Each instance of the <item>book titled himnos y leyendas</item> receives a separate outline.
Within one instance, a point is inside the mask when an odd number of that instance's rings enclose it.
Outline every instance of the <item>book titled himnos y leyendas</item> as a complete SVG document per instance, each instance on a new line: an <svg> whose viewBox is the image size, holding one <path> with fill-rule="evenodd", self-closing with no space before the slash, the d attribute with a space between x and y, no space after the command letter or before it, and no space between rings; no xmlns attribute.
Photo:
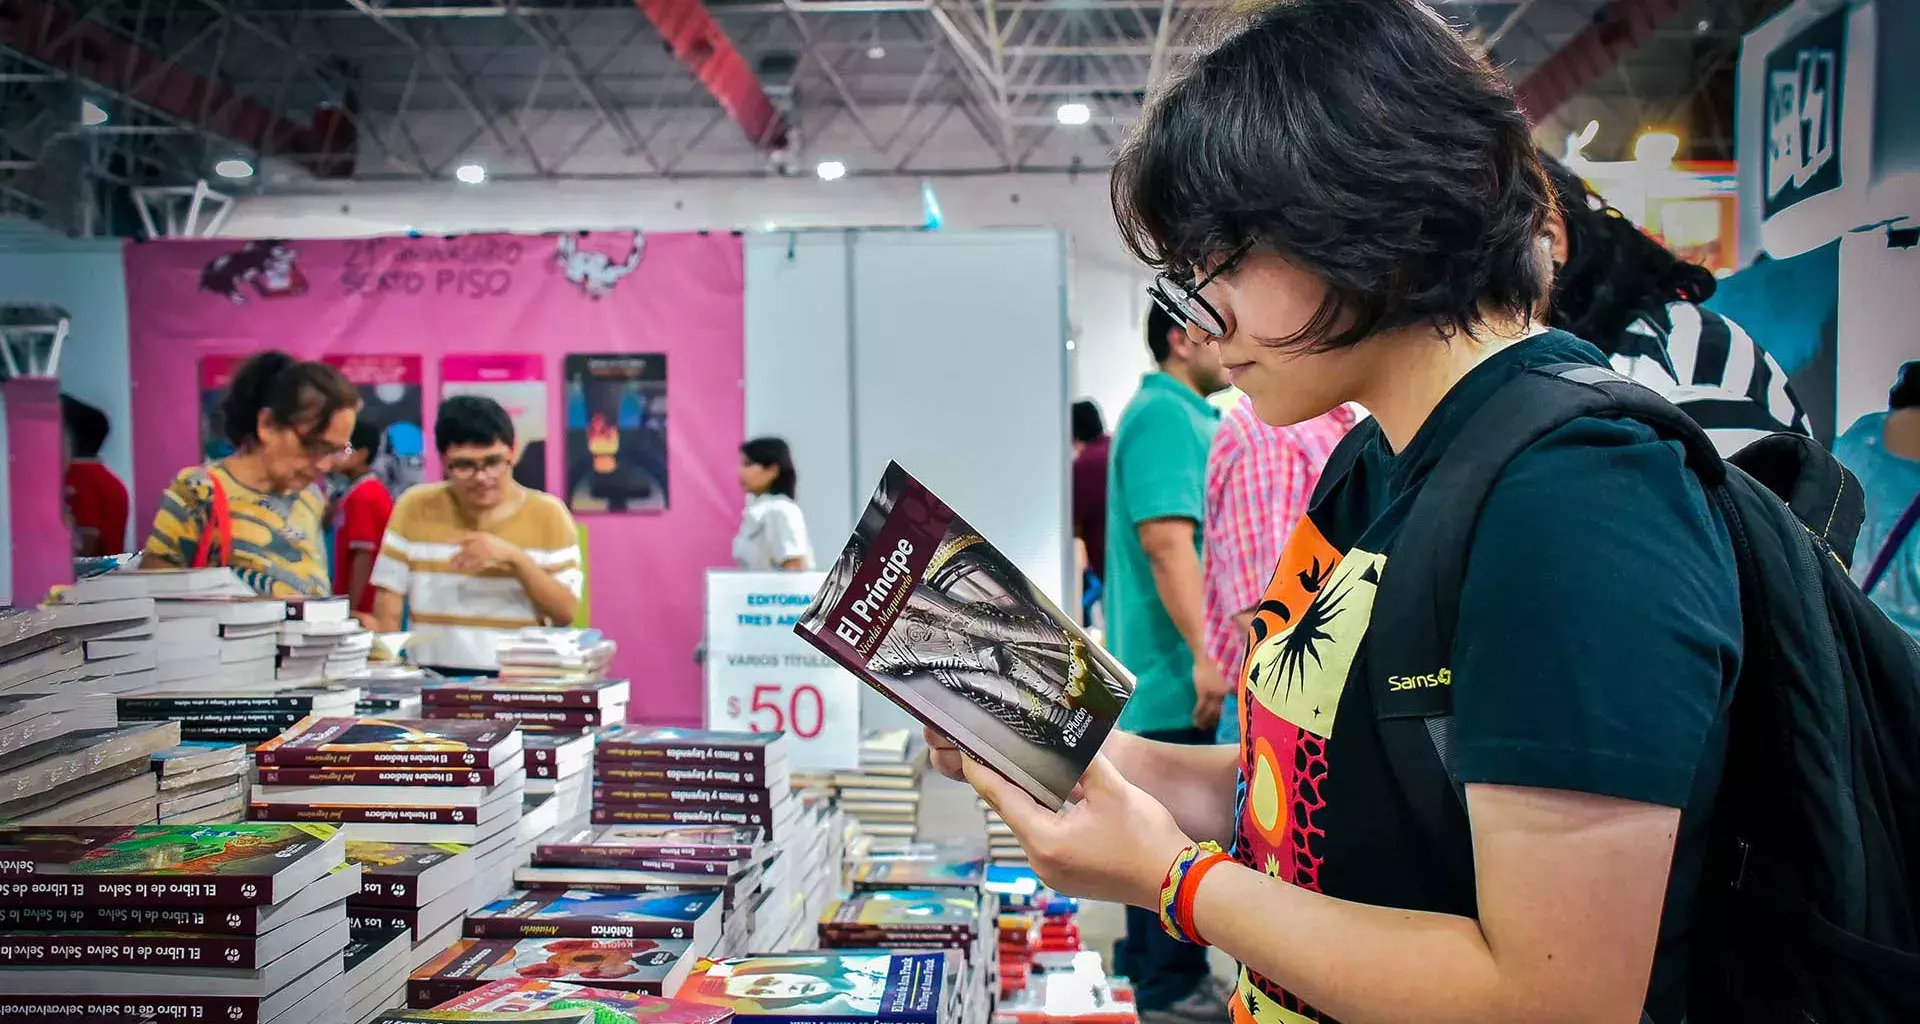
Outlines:
<svg viewBox="0 0 1920 1024"><path fill-rule="evenodd" d="M1050 807L1060 807L1113 727L1133 688L1133 678L979 532L897 464L890 464L847 545L829 571L822 589L795 627L798 634L919 719Z"/></svg>

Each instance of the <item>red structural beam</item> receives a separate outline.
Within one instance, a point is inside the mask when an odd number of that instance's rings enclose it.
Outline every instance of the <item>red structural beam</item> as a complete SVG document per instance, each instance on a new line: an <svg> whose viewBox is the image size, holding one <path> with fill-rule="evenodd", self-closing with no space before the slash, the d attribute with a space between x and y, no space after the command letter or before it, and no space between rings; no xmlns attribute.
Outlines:
<svg viewBox="0 0 1920 1024"><path fill-rule="evenodd" d="M745 58L720 27L700 0L634 0L636 6L656 27L674 55L687 66L758 149L767 153L786 148L789 130L783 115L767 94Z"/></svg>
<svg viewBox="0 0 1920 1024"><path fill-rule="evenodd" d="M329 177L350 177L354 166L357 139L354 127L340 109L321 107L309 124L298 123L220 84L147 50L96 22L81 22L69 9L39 0L0 0L0 46L47 66L95 83L104 94L119 96L204 132L235 142L257 153L268 153L301 162L317 174Z"/></svg>
<svg viewBox="0 0 1920 1024"><path fill-rule="evenodd" d="M1654 35L1656 30L1680 11L1684 0L1613 0L1597 13L1591 23L1532 71L1516 88L1518 100L1536 124L1551 116L1569 100L1601 78Z"/></svg>

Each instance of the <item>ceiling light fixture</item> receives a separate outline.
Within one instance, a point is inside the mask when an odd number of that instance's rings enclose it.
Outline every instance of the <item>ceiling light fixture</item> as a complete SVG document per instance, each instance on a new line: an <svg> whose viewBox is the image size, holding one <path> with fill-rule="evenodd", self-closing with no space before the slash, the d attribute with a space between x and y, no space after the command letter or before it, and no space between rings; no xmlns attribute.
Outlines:
<svg viewBox="0 0 1920 1024"><path fill-rule="evenodd" d="M229 179L244 179L252 177L255 172L253 165L244 159L230 158L217 162L214 166L214 171L218 176Z"/></svg>
<svg viewBox="0 0 1920 1024"><path fill-rule="evenodd" d="M105 109L89 100L82 100L80 107L80 119L82 124L86 126L97 126L109 122L109 114Z"/></svg>
<svg viewBox="0 0 1920 1024"><path fill-rule="evenodd" d="M455 173L457 180L466 184L475 185L485 182L487 178L487 172L483 166L471 163L460 166Z"/></svg>
<svg viewBox="0 0 1920 1024"><path fill-rule="evenodd" d="M819 163L816 168L817 176L824 181L835 181L844 177L848 170L843 162L836 160L827 160Z"/></svg>
<svg viewBox="0 0 1920 1024"><path fill-rule="evenodd" d="M1084 125L1090 122L1091 116L1091 111L1087 104L1077 102L1068 102L1057 107L1056 116L1059 123L1065 125Z"/></svg>

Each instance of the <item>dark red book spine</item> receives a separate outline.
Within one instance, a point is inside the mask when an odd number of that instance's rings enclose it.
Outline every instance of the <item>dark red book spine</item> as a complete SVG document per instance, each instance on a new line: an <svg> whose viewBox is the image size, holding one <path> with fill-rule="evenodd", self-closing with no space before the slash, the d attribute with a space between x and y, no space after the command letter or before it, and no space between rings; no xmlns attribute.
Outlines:
<svg viewBox="0 0 1920 1024"><path fill-rule="evenodd" d="M497 939L589 938L602 939L686 939L692 937L691 925L669 922L639 922L590 917L534 920L522 918L495 916L468 916L465 925L466 937Z"/></svg>
<svg viewBox="0 0 1920 1024"><path fill-rule="evenodd" d="M596 728L607 723L603 709L528 708L491 705L464 705L456 707L442 706L427 709L429 718L448 720L494 720L519 722L523 728L530 726L545 726L557 729Z"/></svg>
<svg viewBox="0 0 1920 1024"><path fill-rule="evenodd" d="M417 909L358 906L348 906L349 927L356 930L369 928L385 930L406 928L416 943L421 937L418 928L419 913Z"/></svg>
<svg viewBox="0 0 1920 1024"><path fill-rule="evenodd" d="M721 877L731 874L738 860L687 859L643 856L627 851L610 850L604 847L558 845L538 847L532 859L535 867L574 867L663 872Z"/></svg>
<svg viewBox="0 0 1920 1024"><path fill-rule="evenodd" d="M10 905L0 907L0 932L48 932L91 931L112 932L169 931L208 935L255 935L258 929L258 911L250 906L219 909L60 906L56 907L34 907Z"/></svg>
<svg viewBox="0 0 1920 1024"><path fill-rule="evenodd" d="M640 745L613 741L598 745L595 752L596 760L662 764L683 764L709 766L759 766L765 764L765 748L759 745L717 745L699 744L685 745L651 744Z"/></svg>
<svg viewBox="0 0 1920 1024"><path fill-rule="evenodd" d="M442 769L468 769L490 767L491 759L485 752L465 751L436 751L380 752L371 751L337 752L293 751L284 748L273 751L256 751L256 763L262 767L342 768L349 767L399 769L403 768Z"/></svg>
<svg viewBox="0 0 1920 1024"><path fill-rule="evenodd" d="M250 970L262 966L256 959L257 939L253 937L219 937L182 935L126 936L92 934L46 935L0 935L0 966L60 966L217 968Z"/></svg>
<svg viewBox="0 0 1920 1024"><path fill-rule="evenodd" d="M272 878L252 876L219 876L197 877L167 876L117 876L113 877L52 875L33 877L0 879L0 904L26 906L139 907L188 908L206 907L257 906L271 903Z"/></svg>
<svg viewBox="0 0 1920 1024"><path fill-rule="evenodd" d="M758 766L708 766L607 762L595 764L594 774L596 782L627 785L712 786L735 788L764 788L769 784L768 774Z"/></svg>
<svg viewBox="0 0 1920 1024"><path fill-rule="evenodd" d="M151 1021L161 1024L204 1024L217 1021L221 1024L260 1024L261 998L241 997L62 994L58 995L0 995L0 1020L13 1024L38 1024L42 1022L126 1022L134 1024Z"/></svg>
<svg viewBox="0 0 1920 1024"><path fill-rule="evenodd" d="M422 690L422 708L445 707L458 707L470 705L597 708L601 706L600 689L550 690L523 690L450 687L433 687Z"/></svg>
<svg viewBox="0 0 1920 1024"><path fill-rule="evenodd" d="M686 807L767 811L771 809L771 796L766 789L738 789L727 787L715 787L594 785L592 798L593 804L679 806Z"/></svg>
<svg viewBox="0 0 1920 1024"><path fill-rule="evenodd" d="M369 872L363 867L361 896L352 901L355 905L369 905L385 907L419 908L417 877L412 875L380 875Z"/></svg>
<svg viewBox="0 0 1920 1024"><path fill-rule="evenodd" d="M771 824L766 814L760 811L685 807L669 805L617 804L596 804L592 810L592 823L597 824L730 825L769 828Z"/></svg>
<svg viewBox="0 0 1920 1024"><path fill-rule="evenodd" d="M499 778L499 770L491 768L454 768L446 769L410 768L268 767L260 768L258 783L262 785L407 785L430 786L494 786Z"/></svg>
<svg viewBox="0 0 1920 1024"><path fill-rule="evenodd" d="M394 823L424 825L470 825L479 823L481 808L472 806L456 807L412 807L266 803L250 804L250 820L278 822L357 823Z"/></svg>

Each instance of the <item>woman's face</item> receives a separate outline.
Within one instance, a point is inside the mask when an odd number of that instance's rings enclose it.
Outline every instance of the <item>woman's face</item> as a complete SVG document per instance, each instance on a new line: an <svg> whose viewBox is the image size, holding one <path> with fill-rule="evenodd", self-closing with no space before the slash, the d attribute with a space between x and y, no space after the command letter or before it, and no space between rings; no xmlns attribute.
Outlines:
<svg viewBox="0 0 1920 1024"><path fill-rule="evenodd" d="M263 465L272 487L277 492L295 492L310 486L329 473L350 454L350 441L356 417L356 409L346 408L337 411L323 424L306 429L278 424L267 410L262 410L257 428Z"/></svg>
<svg viewBox="0 0 1920 1024"><path fill-rule="evenodd" d="M778 475L778 468L760 465L743 455L738 473L740 485L749 494L758 495L768 493Z"/></svg>
<svg viewBox="0 0 1920 1024"><path fill-rule="evenodd" d="M1291 265L1276 255L1256 250L1242 257L1234 267L1208 284L1201 293L1221 315L1226 333L1216 339L1190 327L1190 337L1215 344L1227 382L1247 395L1261 421L1280 427L1312 419L1352 399L1362 385L1371 361L1371 340L1354 347L1323 353L1304 353L1285 342L1312 320L1328 289L1314 274Z"/></svg>

